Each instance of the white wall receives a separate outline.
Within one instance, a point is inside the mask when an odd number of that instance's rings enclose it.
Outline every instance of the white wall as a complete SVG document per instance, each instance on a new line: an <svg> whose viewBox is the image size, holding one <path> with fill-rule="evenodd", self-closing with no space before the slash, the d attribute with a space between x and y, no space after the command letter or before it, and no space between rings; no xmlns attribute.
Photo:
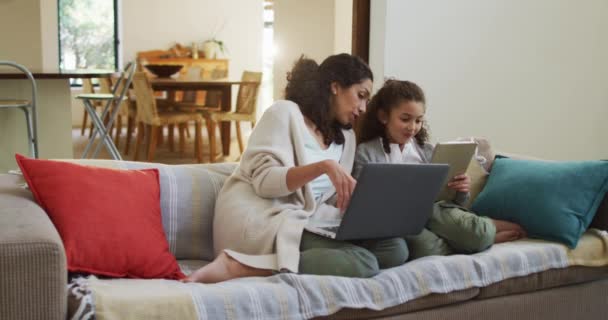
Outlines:
<svg viewBox="0 0 608 320"><path fill-rule="evenodd" d="M220 1L210 0L122 0L121 7L123 56L125 61L134 59L138 51L161 49L168 49L177 42L189 46L195 41L199 44L213 36L213 32L223 27L216 35L217 39L224 41L228 49L230 77L240 78L243 70L262 71L263 0L224 0Z"/></svg>
<svg viewBox="0 0 608 320"><path fill-rule="evenodd" d="M8 60L15 61L31 69L41 69L43 65L42 57L41 22L38 18L41 14L40 7L41 5L40 0L0 0L0 60Z"/></svg>
<svg viewBox="0 0 608 320"><path fill-rule="evenodd" d="M334 53L352 53L352 34L353 0L334 0L335 1L334 38Z"/></svg>
<svg viewBox="0 0 608 320"><path fill-rule="evenodd" d="M456 3L436 0L376 0L372 2L371 63L376 80L388 76L415 81L424 88L428 101L428 116L434 140L444 140L462 136L487 136L497 149L555 159L608 159L608 64L608 1L600 0L573 1L567 0L506 1L490 0L460 0ZM383 40L374 32L384 28L386 32Z"/></svg>
<svg viewBox="0 0 608 320"><path fill-rule="evenodd" d="M274 43L278 51L275 57L273 69L274 77L274 94L275 100L284 97L284 91L286 84L286 74L291 68L296 60L303 54L319 63L334 52L334 1L318 0L301 1L297 0L280 0L274 2L275 17L274 30Z"/></svg>
<svg viewBox="0 0 608 320"><path fill-rule="evenodd" d="M58 25L58 14L57 1L40 0L40 19L41 37L42 59L42 65L45 70L49 70L58 69L59 61Z"/></svg>
<svg viewBox="0 0 608 320"><path fill-rule="evenodd" d="M284 91L286 84L286 74L291 68L296 60L303 54L315 60L320 63L328 56L336 53L351 52L352 34L352 14L353 0L311 0L307 1L289 0L279 0L274 3L275 16L274 31L274 43L278 50L274 63L274 99L280 99L284 97Z"/></svg>
<svg viewBox="0 0 608 320"><path fill-rule="evenodd" d="M385 74L384 70L387 50L386 33L386 24L385 22L387 10L386 12L387 0L377 0L370 3L370 26L369 49L369 64L373 72L375 81L374 81L373 85L375 93L382 85Z"/></svg>

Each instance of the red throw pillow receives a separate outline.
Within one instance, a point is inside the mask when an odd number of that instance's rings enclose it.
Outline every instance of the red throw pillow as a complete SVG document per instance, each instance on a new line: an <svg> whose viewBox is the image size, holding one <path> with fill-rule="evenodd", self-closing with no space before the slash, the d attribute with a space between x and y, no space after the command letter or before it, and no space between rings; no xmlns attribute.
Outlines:
<svg viewBox="0 0 608 320"><path fill-rule="evenodd" d="M120 170L86 166L60 161L30 159L20 155L16 155L17 162L36 200L49 216L61 236L67 256L68 270L74 272L81 272L114 277L182 279L186 277L180 270L175 258L170 251L163 229L161 217L159 177L158 169L132 170Z"/></svg>

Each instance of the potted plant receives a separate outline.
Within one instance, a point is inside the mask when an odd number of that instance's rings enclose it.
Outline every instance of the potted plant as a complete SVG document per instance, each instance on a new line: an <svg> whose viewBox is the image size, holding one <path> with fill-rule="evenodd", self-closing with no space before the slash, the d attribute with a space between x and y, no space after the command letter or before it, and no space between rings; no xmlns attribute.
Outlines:
<svg viewBox="0 0 608 320"><path fill-rule="evenodd" d="M227 51L226 47L223 41L215 39L216 38L211 38L203 43L203 51L206 59L216 59L220 53L224 55Z"/></svg>
<svg viewBox="0 0 608 320"><path fill-rule="evenodd" d="M226 22L225 18L217 21L212 33L208 36L208 40L203 42L202 49L206 59L217 59L220 54L223 56L227 53L227 49L223 41L217 39L217 35L223 30Z"/></svg>

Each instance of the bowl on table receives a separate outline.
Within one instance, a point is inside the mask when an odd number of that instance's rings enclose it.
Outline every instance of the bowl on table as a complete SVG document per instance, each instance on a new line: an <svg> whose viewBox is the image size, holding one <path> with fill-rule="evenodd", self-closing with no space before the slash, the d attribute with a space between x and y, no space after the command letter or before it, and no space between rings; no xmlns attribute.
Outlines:
<svg viewBox="0 0 608 320"><path fill-rule="evenodd" d="M166 78L170 77L180 71L183 67L182 65L165 65L151 64L147 64L149 65L145 65L145 68L149 70L152 74L156 75L159 78Z"/></svg>

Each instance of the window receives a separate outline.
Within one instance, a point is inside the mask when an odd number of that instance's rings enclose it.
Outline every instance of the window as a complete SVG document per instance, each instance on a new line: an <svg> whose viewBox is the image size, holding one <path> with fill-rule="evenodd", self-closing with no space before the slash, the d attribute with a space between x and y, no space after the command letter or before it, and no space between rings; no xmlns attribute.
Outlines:
<svg viewBox="0 0 608 320"><path fill-rule="evenodd" d="M117 53L118 49L117 26L117 0L58 0L59 49L59 65L61 70L94 69L117 69L118 65Z"/></svg>
<svg viewBox="0 0 608 320"><path fill-rule="evenodd" d="M273 101L273 66L276 49L273 42L274 22L274 0L266 0L262 2L264 7L263 14L264 25L263 34L263 74L264 76L262 81L259 105L261 112L257 113L261 115L265 109L271 105Z"/></svg>

